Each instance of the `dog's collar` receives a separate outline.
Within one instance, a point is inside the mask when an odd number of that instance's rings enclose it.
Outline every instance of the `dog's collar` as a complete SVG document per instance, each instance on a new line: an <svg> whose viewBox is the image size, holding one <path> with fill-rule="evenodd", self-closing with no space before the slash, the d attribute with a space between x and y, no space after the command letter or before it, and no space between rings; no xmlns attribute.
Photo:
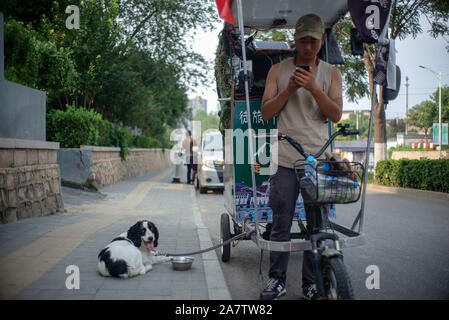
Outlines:
<svg viewBox="0 0 449 320"><path fill-rule="evenodd" d="M133 243L130 239L123 237L116 237L118 238L115 238L110 242L119 241L125 240L131 243L132 245Z"/></svg>

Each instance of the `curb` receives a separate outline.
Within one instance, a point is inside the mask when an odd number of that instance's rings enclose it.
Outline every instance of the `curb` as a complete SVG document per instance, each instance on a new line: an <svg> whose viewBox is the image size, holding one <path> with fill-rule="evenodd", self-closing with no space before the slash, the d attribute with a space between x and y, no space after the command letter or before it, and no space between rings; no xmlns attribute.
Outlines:
<svg viewBox="0 0 449 320"><path fill-rule="evenodd" d="M202 254L203 265L205 274L209 297L210 300L231 300L231 296L229 290L225 281L223 273L216 254L215 253L215 249ZM195 189L191 188L192 208L199 238L201 250L209 248L213 246L208 229L202 221L195 193Z"/></svg>
<svg viewBox="0 0 449 320"><path fill-rule="evenodd" d="M434 200L449 201L449 193L436 192L432 191L421 190L417 189L403 188L390 187L372 184L367 184L367 191L372 191L377 192L397 194L402 195L414 197L419 197Z"/></svg>

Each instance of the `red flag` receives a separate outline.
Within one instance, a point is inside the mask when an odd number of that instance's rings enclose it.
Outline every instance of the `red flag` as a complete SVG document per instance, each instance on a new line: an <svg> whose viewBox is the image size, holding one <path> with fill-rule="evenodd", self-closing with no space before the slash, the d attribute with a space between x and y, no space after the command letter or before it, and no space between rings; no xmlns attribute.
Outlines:
<svg viewBox="0 0 449 320"><path fill-rule="evenodd" d="M230 1L232 0L215 0L218 11L220 18L221 18L227 22L234 25L235 23L235 21L232 15L232 13L230 7Z"/></svg>

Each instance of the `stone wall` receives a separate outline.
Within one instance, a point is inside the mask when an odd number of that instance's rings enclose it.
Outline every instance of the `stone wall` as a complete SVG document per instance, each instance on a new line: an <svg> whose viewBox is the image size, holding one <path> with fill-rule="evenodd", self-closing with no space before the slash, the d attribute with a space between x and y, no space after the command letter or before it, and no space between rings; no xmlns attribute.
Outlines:
<svg viewBox="0 0 449 320"><path fill-rule="evenodd" d="M18 221L26 218L44 216L54 214L64 209L61 195L59 175L59 168L56 162L57 149L59 149L59 143L55 143L39 141L11 139L0 138L0 217L1 223L6 223Z"/></svg>
<svg viewBox="0 0 449 320"><path fill-rule="evenodd" d="M391 159L396 160L402 159L405 158L412 160L417 159L417 160L422 159L438 159L439 157L439 152L437 151L393 151L392 154ZM441 157L444 158L448 159L449 157L449 152L445 151L441 151Z"/></svg>
<svg viewBox="0 0 449 320"><path fill-rule="evenodd" d="M102 188L120 181L136 177L163 169L171 166L170 155L170 150L156 149L129 149L130 152L123 161L120 156L120 149L107 147L81 146L81 149L60 149L58 152L58 162L61 168L61 177L64 182L77 184L98 189Z"/></svg>

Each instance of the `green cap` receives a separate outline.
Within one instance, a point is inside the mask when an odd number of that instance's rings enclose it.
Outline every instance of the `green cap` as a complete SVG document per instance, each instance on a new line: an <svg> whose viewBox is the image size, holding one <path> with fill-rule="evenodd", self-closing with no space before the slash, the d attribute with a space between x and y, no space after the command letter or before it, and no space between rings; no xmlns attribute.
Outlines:
<svg viewBox="0 0 449 320"><path fill-rule="evenodd" d="M324 24L322 20L318 15L314 14L307 14L298 19L295 29L295 38L298 39L303 38L308 36L320 40L325 32Z"/></svg>

